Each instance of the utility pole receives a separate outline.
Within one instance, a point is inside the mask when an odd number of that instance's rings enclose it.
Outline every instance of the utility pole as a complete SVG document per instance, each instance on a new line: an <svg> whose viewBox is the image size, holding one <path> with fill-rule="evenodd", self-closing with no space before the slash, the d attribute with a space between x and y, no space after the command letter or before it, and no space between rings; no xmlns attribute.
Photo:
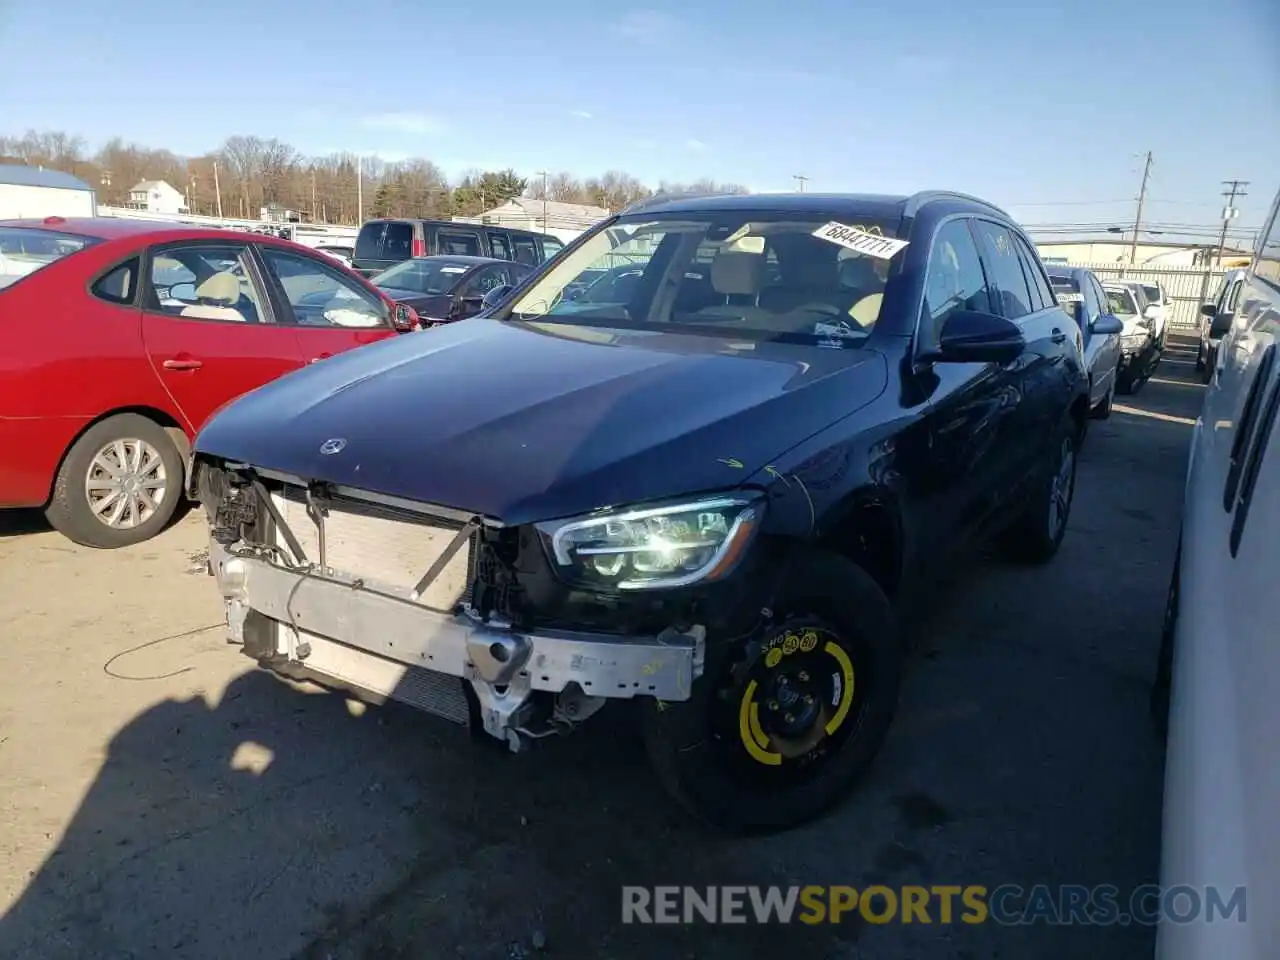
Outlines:
<svg viewBox="0 0 1280 960"><path fill-rule="evenodd" d="M1223 224L1218 245L1216 264L1220 269L1227 231L1230 221L1238 215L1238 210L1234 207L1234 202L1238 196L1243 197L1247 196L1242 187L1249 185L1249 181L1233 180L1228 180L1221 183L1231 189L1222 191L1222 195L1228 199L1223 212Z"/></svg>
<svg viewBox="0 0 1280 960"><path fill-rule="evenodd" d="M314 167L311 168L311 216L313 222L318 222L317 217L316 184L316 175Z"/></svg>
<svg viewBox="0 0 1280 960"><path fill-rule="evenodd" d="M363 179L362 168L362 157L357 154L357 200L356 223L359 227L363 222L363 196L362 183Z"/></svg>
<svg viewBox="0 0 1280 960"><path fill-rule="evenodd" d="M797 181L799 186L798 187L799 192L803 193L805 190L805 185L810 178L803 175L793 175L793 179Z"/></svg>
<svg viewBox="0 0 1280 960"><path fill-rule="evenodd" d="M549 174L546 170L537 172L537 175L542 176L542 190L543 194L542 201L543 205L542 224L542 232L546 233L547 229L548 180Z"/></svg>
<svg viewBox="0 0 1280 960"><path fill-rule="evenodd" d="M221 219L223 216L223 212L218 173L218 165L216 159L213 163L213 174L215 193L217 217Z"/></svg>
<svg viewBox="0 0 1280 960"><path fill-rule="evenodd" d="M1149 150L1146 155L1141 187L1139 196L1137 200L1137 208L1134 226L1134 230L1129 259L1130 267L1136 264L1136 251L1147 189L1152 161L1152 154Z"/></svg>

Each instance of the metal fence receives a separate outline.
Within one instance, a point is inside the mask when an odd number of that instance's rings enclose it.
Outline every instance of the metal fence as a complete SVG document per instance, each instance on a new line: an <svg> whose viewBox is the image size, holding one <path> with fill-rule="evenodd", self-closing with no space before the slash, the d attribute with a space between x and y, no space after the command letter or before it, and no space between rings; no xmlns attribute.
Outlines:
<svg viewBox="0 0 1280 960"><path fill-rule="evenodd" d="M1168 324L1172 329L1193 330L1199 327L1200 305L1215 294L1227 269L1152 267L1144 265L1132 266L1125 264L1071 262L1070 266L1091 270L1101 281L1121 279L1160 284L1172 301Z"/></svg>

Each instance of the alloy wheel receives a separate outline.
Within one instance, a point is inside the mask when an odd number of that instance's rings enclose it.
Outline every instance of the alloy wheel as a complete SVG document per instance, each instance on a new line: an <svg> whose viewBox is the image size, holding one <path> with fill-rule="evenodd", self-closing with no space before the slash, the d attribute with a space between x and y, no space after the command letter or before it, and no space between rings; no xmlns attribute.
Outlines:
<svg viewBox="0 0 1280 960"><path fill-rule="evenodd" d="M146 522L154 515L168 494L168 478L162 455L150 444L138 438L120 438L106 444L93 456L86 474L84 486L86 499L93 516L106 526L115 529L132 529Z"/></svg>

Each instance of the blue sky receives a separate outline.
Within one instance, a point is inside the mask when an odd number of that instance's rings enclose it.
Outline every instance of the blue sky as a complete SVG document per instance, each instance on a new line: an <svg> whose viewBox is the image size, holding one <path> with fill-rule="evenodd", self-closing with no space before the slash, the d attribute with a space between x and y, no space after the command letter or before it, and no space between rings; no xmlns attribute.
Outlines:
<svg viewBox="0 0 1280 960"><path fill-rule="evenodd" d="M1027 223L1131 219L1145 150L1154 152L1149 212L1156 221L1208 223L1218 218L1221 179L1252 180L1240 224L1257 224L1280 181L1280 7L1272 0L1222 0L1216 5L1184 0L1061 0L1045 5L1010 0L925 0L871 4L841 0L608 4L572 1L460 3L249 0L116 2L0 0L0 134L54 128L82 135L93 148L112 135L185 154L206 153L232 134L275 135L309 154L343 150L430 158L452 175L471 167L566 170L582 176L622 168L650 183L708 176L762 190L794 190L793 174L805 174L811 191L908 191L928 186L966 190L1005 204Z"/></svg>

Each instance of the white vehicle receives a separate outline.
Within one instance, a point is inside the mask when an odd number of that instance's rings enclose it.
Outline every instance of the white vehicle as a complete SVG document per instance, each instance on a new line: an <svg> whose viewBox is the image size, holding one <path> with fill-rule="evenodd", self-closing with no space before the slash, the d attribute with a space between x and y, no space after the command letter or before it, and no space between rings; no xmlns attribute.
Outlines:
<svg viewBox="0 0 1280 960"><path fill-rule="evenodd" d="M336 245L324 244L322 245L317 245L314 249L337 261L350 269L353 253L353 247L349 245Z"/></svg>
<svg viewBox="0 0 1280 960"><path fill-rule="evenodd" d="M1210 887L1219 903L1228 904L1237 888L1243 888L1247 917L1202 914L1186 923L1162 917L1157 940L1157 960L1270 960L1280 953L1280 850L1280 644L1276 628L1280 621L1280 426L1280 199L1277 195L1233 324L1219 346L1217 367L1193 434L1181 533L1152 700L1153 717L1168 726L1160 884L1167 890L1180 884L1195 888L1207 909Z"/></svg>
<svg viewBox="0 0 1280 960"><path fill-rule="evenodd" d="M1154 372L1160 358L1159 346L1153 330L1153 322L1145 313L1147 305L1140 286L1136 289L1124 281L1104 281L1102 286L1108 302L1109 312L1122 322L1123 327L1120 338L1121 355L1117 385L1118 392L1132 394L1140 390Z"/></svg>
<svg viewBox="0 0 1280 960"><path fill-rule="evenodd" d="M1172 313L1172 302L1162 285L1157 282L1130 280L1119 281L1139 291L1146 300L1143 316L1152 322L1153 335L1160 350L1163 351L1166 341L1167 325Z"/></svg>

